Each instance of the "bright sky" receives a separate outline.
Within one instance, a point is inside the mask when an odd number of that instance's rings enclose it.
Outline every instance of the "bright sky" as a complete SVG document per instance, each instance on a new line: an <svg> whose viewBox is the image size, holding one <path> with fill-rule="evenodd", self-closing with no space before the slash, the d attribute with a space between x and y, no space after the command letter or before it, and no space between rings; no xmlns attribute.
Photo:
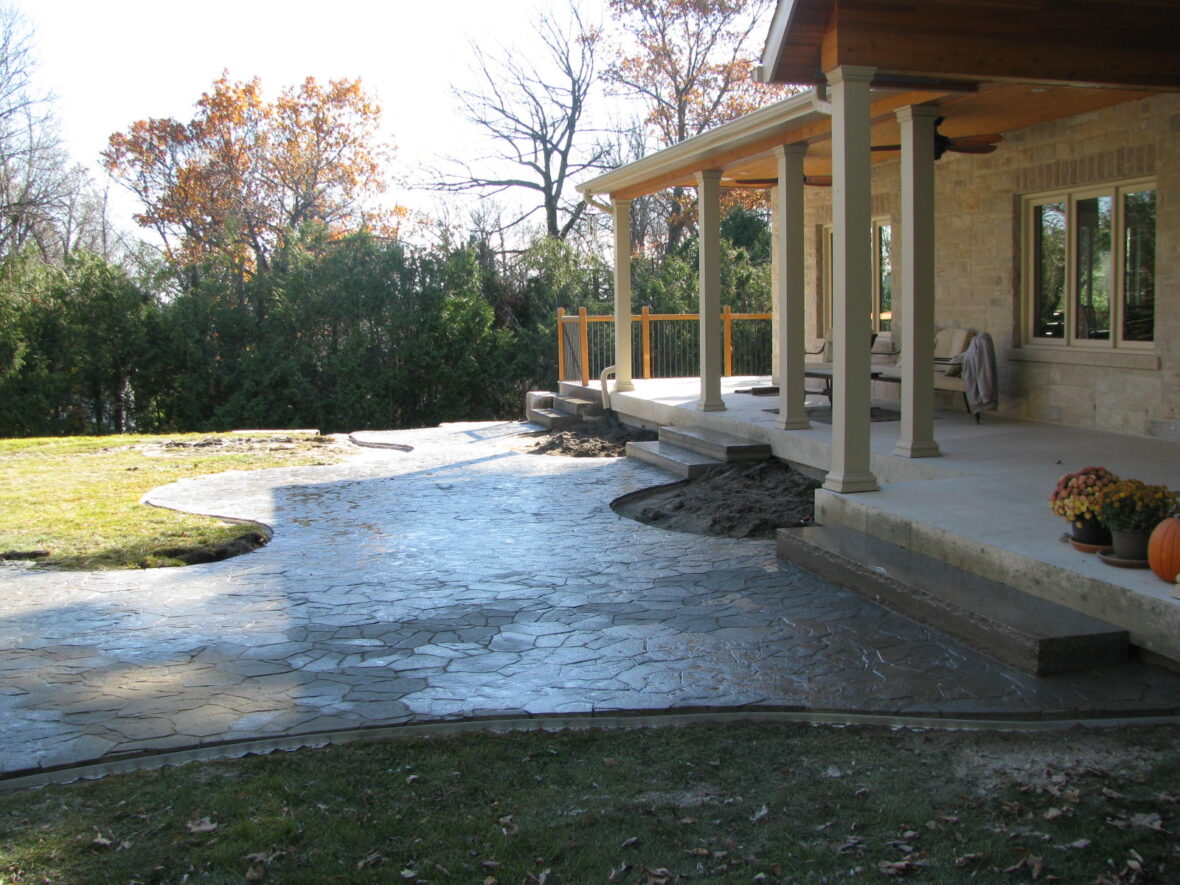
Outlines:
<svg viewBox="0 0 1180 885"><path fill-rule="evenodd" d="M225 69L235 81L259 76L268 99L310 75L320 80L361 77L367 92L381 104L389 140L397 146L401 173L408 176L417 164L434 164L444 155L472 157L483 154L476 132L461 117L451 93L452 85L470 85L469 46L473 40L490 52L513 44L518 33L528 34L542 0L205 0L191 4L172 0L6 0L20 10L35 31L36 83L58 96L55 108L67 144L76 161L94 167L110 135L147 116L191 120L194 103ZM424 210L436 202L436 195L398 191L398 201ZM131 229L129 201L117 221ZM605 7L605 0L591 0L585 8Z"/></svg>

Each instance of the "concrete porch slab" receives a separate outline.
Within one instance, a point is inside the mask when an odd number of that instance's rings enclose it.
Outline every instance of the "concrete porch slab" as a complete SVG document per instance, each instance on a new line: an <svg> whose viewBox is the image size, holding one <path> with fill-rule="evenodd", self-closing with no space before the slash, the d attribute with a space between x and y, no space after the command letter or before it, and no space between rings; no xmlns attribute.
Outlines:
<svg viewBox="0 0 1180 885"><path fill-rule="evenodd" d="M1180 442L1014 420L988 413L979 426L964 410L937 411L934 432L943 454L936 458L906 459L891 454L900 434L898 422L874 422L871 426L871 468L881 484L881 491L846 496L823 490L817 493L817 522L854 528L1128 629L1133 644L1180 662L1180 603L1170 587L1148 570L1116 569L1059 541L1069 525L1049 511L1048 497L1060 475L1090 465L1104 465L1120 476L1180 489ZM724 411L703 413L694 410L700 383L695 379L638 379L634 391L612 395L612 407L637 421L714 430L769 444L776 457L822 471L831 463L831 426L817 423L804 430L784 430L776 426L777 416L764 411L778 405L777 398L735 393L736 389L769 385L767 376L723 378ZM816 396L808 404L827 404Z"/></svg>

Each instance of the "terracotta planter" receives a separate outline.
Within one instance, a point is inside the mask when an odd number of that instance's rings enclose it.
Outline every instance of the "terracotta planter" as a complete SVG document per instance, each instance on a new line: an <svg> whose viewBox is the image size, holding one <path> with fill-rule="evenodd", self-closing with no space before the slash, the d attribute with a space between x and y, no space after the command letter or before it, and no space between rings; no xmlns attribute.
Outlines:
<svg viewBox="0 0 1180 885"><path fill-rule="evenodd" d="M1132 561L1146 561L1148 544L1151 532L1147 531L1129 531L1111 530L1113 554L1120 559Z"/></svg>

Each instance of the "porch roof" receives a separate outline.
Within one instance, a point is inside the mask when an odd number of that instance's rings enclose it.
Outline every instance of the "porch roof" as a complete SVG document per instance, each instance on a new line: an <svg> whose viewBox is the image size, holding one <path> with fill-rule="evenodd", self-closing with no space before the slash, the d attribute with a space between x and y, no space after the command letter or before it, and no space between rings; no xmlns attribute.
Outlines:
<svg viewBox="0 0 1180 885"><path fill-rule="evenodd" d="M825 72L843 64L877 68L877 85L913 85L924 80L971 84L992 81L1053 85L1078 84L1154 90L1180 90L1180 68L1176 54L1180 28L1174 0L958 0L911 0L903 4L880 0L779 0L762 58L761 77L767 81L822 85Z"/></svg>
<svg viewBox="0 0 1180 885"><path fill-rule="evenodd" d="M898 144L901 135L893 111L908 105L935 104L946 119L939 132L950 137L1007 132L1149 96L1157 90L1180 90L1180 68L1174 48L1180 43L1180 16L1175 15L1175 0L1073 0L1064 22L1060 4L1051 0L913 0L905 4L867 0L779 0L759 71L762 79L823 86L824 72L845 64L876 68L871 115L873 145ZM812 90L761 109L579 185L582 195L627 199L676 186L694 186L697 171L721 169L723 187L764 187L776 181L775 146L787 144L807 144L804 174L820 177L831 173L831 122L822 90ZM896 155L876 151L873 162L885 161Z"/></svg>
<svg viewBox="0 0 1180 885"><path fill-rule="evenodd" d="M807 144L804 171L809 177L831 174L831 121L828 107L818 90L811 90L775 103L576 186L585 197L604 196L623 200L678 186L696 186L695 173L710 169L722 170L722 187L765 187L775 182L777 171L773 150L780 145ZM1151 92L1101 88L1010 83L989 83L974 85L933 85L920 89L895 87L874 89L871 113L873 145L898 144L901 135L894 111L905 106L927 104L937 106L945 120L939 132L950 137L989 133L1003 133L1149 96ZM879 163L898 156L887 152L874 152L873 161Z"/></svg>

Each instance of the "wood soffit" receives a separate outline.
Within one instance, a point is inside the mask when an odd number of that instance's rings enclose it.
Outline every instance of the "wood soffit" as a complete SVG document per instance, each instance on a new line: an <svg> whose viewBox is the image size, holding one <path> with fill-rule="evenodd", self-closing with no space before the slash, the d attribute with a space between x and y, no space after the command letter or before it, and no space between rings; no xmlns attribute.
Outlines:
<svg viewBox="0 0 1180 885"><path fill-rule="evenodd" d="M876 67L879 85L898 82L898 78L925 78L938 81L1017 82L1044 85L1091 85L1148 90L1180 90L1180 17L1175 0L967 0L780 0L763 60L763 72L771 81L821 85L824 72L842 64Z"/></svg>
<svg viewBox="0 0 1180 885"><path fill-rule="evenodd" d="M936 105L946 119L939 131L950 137L989 133L1007 133L1018 129L1150 96L1152 92L1017 84L985 84L972 92L907 91L893 90L875 91L871 111L872 125L871 144L898 144L901 135L894 112L901 107L923 104ZM707 169L722 169L722 187L741 187L739 180L771 181L778 175L774 148L786 144L807 144L803 170L807 176L831 175L831 118L808 119L796 127L774 131L763 138L739 144L722 143L710 152L685 158L684 164L645 178L637 177L624 182L609 192L612 199L628 199L675 187L696 187L695 173ZM896 161L898 153L874 152L873 163ZM589 193L603 193L591 187L585 187ZM986 158L971 158L975 163Z"/></svg>

